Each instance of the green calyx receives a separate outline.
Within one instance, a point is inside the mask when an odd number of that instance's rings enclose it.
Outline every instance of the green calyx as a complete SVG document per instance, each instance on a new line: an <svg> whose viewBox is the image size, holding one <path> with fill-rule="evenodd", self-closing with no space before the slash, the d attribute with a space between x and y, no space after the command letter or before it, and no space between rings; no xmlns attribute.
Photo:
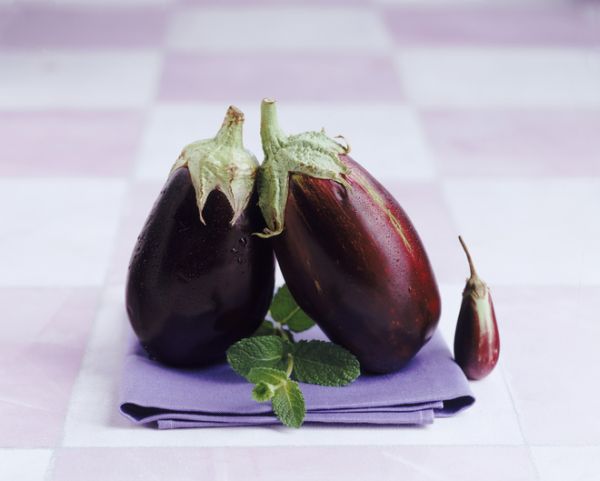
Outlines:
<svg viewBox="0 0 600 481"><path fill-rule="evenodd" d="M214 138L195 142L186 146L173 166L172 171L181 167L187 167L196 193L196 199L201 221L205 225L203 210L209 195L215 189L221 191L226 197L232 209L233 213L230 224L234 224L245 209L251 196L258 167L258 162L255 156L243 147L242 133L244 118L243 113L234 106L230 106L227 111L222 126Z"/></svg>
<svg viewBox="0 0 600 481"><path fill-rule="evenodd" d="M264 99L261 106L261 136L265 159L259 171L258 183L259 195L259 205L263 214L267 227L262 234L256 234L262 237L269 237L281 234L284 229L284 216L288 195L290 174L297 173L316 178L332 180L349 189L349 185L345 179L348 169L340 160L339 155L347 153L348 149L327 136L324 132L308 132L289 136L283 133L278 124L275 100Z"/></svg>

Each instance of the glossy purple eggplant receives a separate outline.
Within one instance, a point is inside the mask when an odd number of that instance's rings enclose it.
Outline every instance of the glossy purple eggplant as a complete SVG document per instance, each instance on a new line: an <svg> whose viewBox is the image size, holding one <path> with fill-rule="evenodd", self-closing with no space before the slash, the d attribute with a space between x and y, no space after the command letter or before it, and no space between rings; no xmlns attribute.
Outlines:
<svg viewBox="0 0 600 481"><path fill-rule="evenodd" d="M500 351L500 341L494 307L489 288L476 272L471 256L463 239L459 235L459 240L466 254L470 269L470 275L465 286L454 339L454 352L456 361L470 380L478 380L487 376L493 369L497 363Z"/></svg>
<svg viewBox="0 0 600 481"><path fill-rule="evenodd" d="M301 308L315 320L332 341L343 346L356 355L365 371L383 373L395 371L403 367L431 337L439 320L441 305L437 284L422 242L407 215L390 193L363 168L348 156L348 149L329 138L321 131L289 136L282 133L277 124L274 102L263 101L261 130L265 159L259 174L260 203L267 225L264 235L272 238L276 256L289 289Z"/></svg>
<svg viewBox="0 0 600 481"><path fill-rule="evenodd" d="M253 333L264 319L272 297L274 281L274 256L270 242L251 234L264 228L264 221L258 207L254 180L258 164L254 156L242 147L243 114L231 106L219 134L213 139L193 143L186 147L177 161L140 234L130 263L126 294L127 310L131 324L141 343L150 355L167 364L181 366L198 366L222 359L227 348L236 341Z"/></svg>

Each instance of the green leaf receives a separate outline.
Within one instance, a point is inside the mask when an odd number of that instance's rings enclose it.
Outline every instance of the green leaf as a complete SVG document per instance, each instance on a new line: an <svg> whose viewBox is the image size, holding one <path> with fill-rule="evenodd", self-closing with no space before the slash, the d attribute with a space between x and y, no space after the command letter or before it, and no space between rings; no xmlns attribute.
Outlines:
<svg viewBox="0 0 600 481"><path fill-rule="evenodd" d="M275 327L272 322L268 320L264 320L258 328L254 333L253 336L263 336L276 335L276 331Z"/></svg>
<svg viewBox="0 0 600 481"><path fill-rule="evenodd" d="M360 374L360 365L355 356L345 349L330 342L314 340L310 341L301 341L293 346L293 357L294 361L293 372L295 379L302 382L326 386L344 386L354 381Z"/></svg>
<svg viewBox="0 0 600 481"><path fill-rule="evenodd" d="M314 325L314 321L303 311L299 307L288 289L287 284L279 288L274 297L270 309L273 319L281 324L287 325L293 332L301 332L308 329Z"/></svg>
<svg viewBox="0 0 600 481"><path fill-rule="evenodd" d="M255 401L260 402L265 402L270 400L274 395L275 391L272 385L262 382L257 384L254 388L252 392L252 396Z"/></svg>
<svg viewBox="0 0 600 481"><path fill-rule="evenodd" d="M277 389L272 399L272 406L274 412L284 425L290 427L299 428L303 423L306 411L304 399L297 382L288 379L287 382Z"/></svg>
<svg viewBox="0 0 600 481"><path fill-rule="evenodd" d="M255 384L264 383L277 387L287 382L288 378L285 372L280 370L269 368L261 367L251 368L246 378L251 382Z"/></svg>
<svg viewBox="0 0 600 481"><path fill-rule="evenodd" d="M281 367L285 369L287 353L289 344L283 340L278 336L260 336L256 337L245 338L232 345L227 351L227 360L233 370L245 378L253 367Z"/></svg>

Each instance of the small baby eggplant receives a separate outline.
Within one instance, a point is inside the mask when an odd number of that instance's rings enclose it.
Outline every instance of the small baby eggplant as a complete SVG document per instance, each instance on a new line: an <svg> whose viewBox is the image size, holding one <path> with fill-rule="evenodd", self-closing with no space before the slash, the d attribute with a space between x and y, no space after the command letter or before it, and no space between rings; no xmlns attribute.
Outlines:
<svg viewBox="0 0 600 481"><path fill-rule="evenodd" d="M470 269L470 275L463 292L463 297L456 327L454 342L454 348L455 360L469 379L474 380L482 379L492 371L498 361L500 348L500 342L495 313L490 290L486 284L477 274L470 254L462 238L459 235L459 240L466 254Z"/></svg>
<svg viewBox="0 0 600 481"><path fill-rule="evenodd" d="M257 202L255 179L258 163L256 158L242 146L243 113L231 106L221 128L215 138L193 143L183 149L140 234L130 262L126 293L127 312L132 326L142 345L152 357L167 364L181 366L198 366L224 358L226 349L236 341L253 333L264 319L272 297L274 282L274 255L270 243L251 234L265 227Z"/></svg>
<svg viewBox="0 0 600 481"><path fill-rule="evenodd" d="M440 315L440 298L436 281L424 248L409 218L391 194L364 169L347 155L350 148L342 146L320 131L287 136L280 130L277 121L274 101L266 99L262 105L261 135L266 159L259 171L259 203L268 226L263 235L272 238L276 256L289 289L297 303L322 329L330 339L354 353L365 371L384 373L398 370L408 362L432 336Z"/></svg>

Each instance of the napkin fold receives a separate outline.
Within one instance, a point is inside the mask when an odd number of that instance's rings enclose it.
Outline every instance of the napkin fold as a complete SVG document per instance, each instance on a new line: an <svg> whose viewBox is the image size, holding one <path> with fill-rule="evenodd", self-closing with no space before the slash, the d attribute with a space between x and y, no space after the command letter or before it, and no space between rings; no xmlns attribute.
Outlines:
<svg viewBox="0 0 600 481"><path fill-rule="evenodd" d="M454 361L441 335L438 331L408 365L396 373L381 375L362 375L351 385L340 388L301 384L307 409L305 423L362 425L421 425L432 423L435 417L451 416L473 404L475 400L464 375ZM257 403L251 399L252 385L238 375L225 363L198 369L177 369L164 366L150 359L137 341L132 339L124 364L120 398L120 412L136 424L152 423L160 429L264 425L281 424L272 412L270 403ZM305 339L327 339L317 326L302 335Z"/></svg>

